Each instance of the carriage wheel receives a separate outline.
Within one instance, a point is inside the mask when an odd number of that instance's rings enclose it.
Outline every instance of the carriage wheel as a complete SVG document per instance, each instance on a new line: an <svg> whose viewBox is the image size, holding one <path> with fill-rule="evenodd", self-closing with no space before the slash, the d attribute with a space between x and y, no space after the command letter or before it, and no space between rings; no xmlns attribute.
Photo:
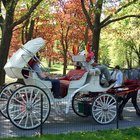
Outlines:
<svg viewBox="0 0 140 140"><path fill-rule="evenodd" d="M83 103L84 101L85 103L90 101L88 100L91 100L91 97L87 96L90 95L86 92L78 92L73 96L72 103L72 108L75 113L79 116L82 117L86 117L90 115L87 113L85 113Z"/></svg>
<svg viewBox="0 0 140 140"><path fill-rule="evenodd" d="M116 106L116 101L115 97L111 96L113 95L107 94L101 94L103 95L99 95L93 102L92 107L92 116L94 120L100 124L107 124L111 122L115 119L117 113Z"/></svg>
<svg viewBox="0 0 140 140"><path fill-rule="evenodd" d="M47 94L40 88L36 86L30 85L26 85L28 86L24 86L16 90L10 97L8 101L7 107L7 111L10 121L17 127L21 129L25 129L27 130L36 128L40 126L41 124L41 119L43 123L48 118L50 111L50 101ZM43 107L41 110L41 94L43 98ZM41 111L42 109L42 113L41 115ZM42 120L41 118L42 115ZM48 92L50 92L49 90Z"/></svg>
<svg viewBox="0 0 140 140"><path fill-rule="evenodd" d="M137 99L136 104L137 104L136 107L136 111L137 115L139 115L140 117L140 89L139 91L138 89L137 94L136 101Z"/></svg>
<svg viewBox="0 0 140 140"><path fill-rule="evenodd" d="M1 114L5 117L8 118L7 111L7 103L9 98L15 90L23 86L24 84L17 82L13 82L15 83L11 83L3 87L1 91L0 92L0 110Z"/></svg>

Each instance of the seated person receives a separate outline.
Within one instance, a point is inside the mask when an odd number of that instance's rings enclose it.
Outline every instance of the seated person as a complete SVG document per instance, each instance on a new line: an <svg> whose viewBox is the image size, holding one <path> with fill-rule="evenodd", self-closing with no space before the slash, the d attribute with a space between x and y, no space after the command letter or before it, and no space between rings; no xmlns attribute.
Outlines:
<svg viewBox="0 0 140 140"><path fill-rule="evenodd" d="M81 62L77 62L75 66L77 67L73 70L70 70L66 75L66 76L59 78L60 82L62 95L63 97L66 96L70 81L74 80L78 80L85 74L86 70L84 69L82 69L82 63Z"/></svg>
<svg viewBox="0 0 140 140"><path fill-rule="evenodd" d="M120 71L120 67L118 64L117 67L116 65L112 74L112 79L116 80L114 87L119 87L123 85L123 74L121 70Z"/></svg>
<svg viewBox="0 0 140 140"><path fill-rule="evenodd" d="M78 80L83 76L86 71L85 69L82 69L82 63L80 62L76 62L75 68L76 67L74 70L70 70L66 75L66 76L59 78L59 80L66 80L70 81L74 80Z"/></svg>
<svg viewBox="0 0 140 140"><path fill-rule="evenodd" d="M32 59L28 62L28 64L34 71L35 69L35 71L40 79L43 80L47 80L52 82L52 91L54 95L55 98L60 98L61 97L60 86L60 81L56 79L50 79L49 77L49 73L42 70L39 64L39 62L37 58L36 57Z"/></svg>
<svg viewBox="0 0 140 140"><path fill-rule="evenodd" d="M88 71L93 68L98 68L101 72L102 76L103 74L104 76L107 81L107 83L106 83L108 86L114 83L116 81L112 79L111 80L111 75L109 71L105 65L97 64L94 59L94 53L90 50L92 49L89 49L88 54L86 56L86 62L83 64L87 70ZM85 55L84 51L83 53L82 51L80 55Z"/></svg>

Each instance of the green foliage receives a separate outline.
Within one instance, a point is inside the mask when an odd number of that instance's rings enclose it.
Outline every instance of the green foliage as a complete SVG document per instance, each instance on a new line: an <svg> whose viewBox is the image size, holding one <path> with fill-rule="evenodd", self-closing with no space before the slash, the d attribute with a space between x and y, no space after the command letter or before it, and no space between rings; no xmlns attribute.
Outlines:
<svg viewBox="0 0 140 140"><path fill-rule="evenodd" d="M103 63L104 56L108 54L108 60L110 60L110 66L120 65L120 66L125 68L132 67L139 67L140 65L140 43L139 39L140 31L140 19L138 18L126 18L126 19L113 23L115 24L110 24L108 27L103 30L102 29L102 34L100 44L101 42L101 48L100 52L102 52L100 58ZM118 15L121 16L133 14L139 14L138 7L140 4L140 2L137 2L137 3L133 5L123 9ZM104 51L107 50L107 52Z"/></svg>

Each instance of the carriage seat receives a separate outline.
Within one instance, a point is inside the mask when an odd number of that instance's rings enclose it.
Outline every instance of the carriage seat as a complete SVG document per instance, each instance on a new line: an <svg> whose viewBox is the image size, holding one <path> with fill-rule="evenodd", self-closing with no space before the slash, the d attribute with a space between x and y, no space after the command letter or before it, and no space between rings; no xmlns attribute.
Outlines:
<svg viewBox="0 0 140 140"><path fill-rule="evenodd" d="M82 74L81 72L81 76L75 75L75 73L72 74L71 72L72 75L70 75L66 78L62 79L60 78L61 93L63 97L67 95L68 89L70 89L79 88L85 84L87 78L88 72L84 72L84 70Z"/></svg>
<svg viewBox="0 0 140 140"><path fill-rule="evenodd" d="M79 79L75 80L77 79L73 80L71 80L69 84L69 88L78 88L82 86L83 86L86 81L88 73L89 72L85 72L83 76Z"/></svg>

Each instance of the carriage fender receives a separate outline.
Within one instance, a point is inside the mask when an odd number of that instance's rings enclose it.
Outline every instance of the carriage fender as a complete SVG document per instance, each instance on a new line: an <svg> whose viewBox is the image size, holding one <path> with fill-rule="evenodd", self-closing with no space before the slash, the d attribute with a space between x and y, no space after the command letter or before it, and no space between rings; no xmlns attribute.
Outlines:
<svg viewBox="0 0 140 140"><path fill-rule="evenodd" d="M72 93L68 95L67 100L68 98L66 106L66 115L69 111L69 108L72 101L73 96L78 92L81 91L86 91L84 90L88 85L89 87L89 83L88 83L83 86L77 89Z"/></svg>

